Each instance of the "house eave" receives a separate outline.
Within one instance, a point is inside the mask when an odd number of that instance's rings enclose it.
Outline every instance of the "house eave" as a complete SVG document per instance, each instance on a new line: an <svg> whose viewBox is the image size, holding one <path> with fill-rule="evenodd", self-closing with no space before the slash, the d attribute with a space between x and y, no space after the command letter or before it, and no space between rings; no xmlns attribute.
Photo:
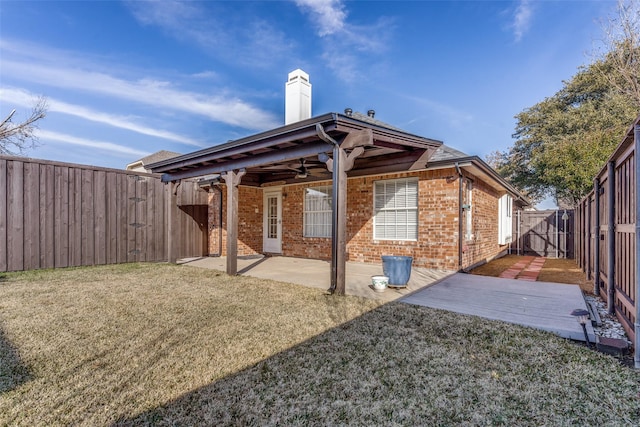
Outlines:
<svg viewBox="0 0 640 427"><path fill-rule="evenodd" d="M318 154L331 152L332 147L318 137L316 126L320 125L324 131L341 144L347 140L347 136L363 130L370 130L369 158L382 158L391 153L400 154L407 153L407 161L413 160L414 164L408 165L414 170L418 159L424 159L424 163L443 142L422 137L336 113L329 113L233 141L163 161L147 165L154 173L163 173L163 181L167 182L236 169L253 168L245 179L251 180L251 175L271 179L264 165L280 165L280 171L287 171L286 163L304 158L315 159ZM364 165L367 161L360 161Z"/></svg>
<svg viewBox="0 0 640 427"><path fill-rule="evenodd" d="M447 160L443 160L435 162L428 162L426 170L434 170L455 167L456 163L462 169L467 171L471 174L480 178L497 191L503 193L509 193L514 199L519 206L524 207L532 205L517 189L502 177L478 156L470 156Z"/></svg>

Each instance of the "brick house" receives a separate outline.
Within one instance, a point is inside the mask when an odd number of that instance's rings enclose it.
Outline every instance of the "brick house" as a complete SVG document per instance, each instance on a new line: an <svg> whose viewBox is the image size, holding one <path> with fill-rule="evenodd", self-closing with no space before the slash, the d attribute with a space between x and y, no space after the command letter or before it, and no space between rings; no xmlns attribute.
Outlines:
<svg viewBox="0 0 640 427"><path fill-rule="evenodd" d="M237 255L270 254L332 260L332 288L344 293L344 264L345 260L379 263L382 255L408 255L413 257L415 266L447 270L462 270L505 253L511 240L512 212L528 204L517 191L477 156L469 156L438 141L414 135L377 120L372 110L365 115L346 110L344 114L332 113L310 119L310 85L307 73L297 70L290 74L287 84L287 106L294 104L297 115L287 111L287 124L283 127L149 165L153 171L164 173L162 180L175 186L183 179L206 176L200 184L210 192L209 205L210 254L227 256L227 273L236 274ZM289 91L290 82L298 84L293 97ZM301 100L301 109L291 98Z"/></svg>

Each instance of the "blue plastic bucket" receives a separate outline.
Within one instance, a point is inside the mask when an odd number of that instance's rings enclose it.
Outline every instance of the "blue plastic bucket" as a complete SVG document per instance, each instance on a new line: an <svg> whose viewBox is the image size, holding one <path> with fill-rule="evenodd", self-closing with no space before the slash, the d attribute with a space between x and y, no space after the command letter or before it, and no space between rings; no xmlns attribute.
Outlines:
<svg viewBox="0 0 640 427"><path fill-rule="evenodd" d="M410 278L412 262L413 258L409 256L382 256L383 272L385 276L389 277L389 286L403 287L406 286Z"/></svg>

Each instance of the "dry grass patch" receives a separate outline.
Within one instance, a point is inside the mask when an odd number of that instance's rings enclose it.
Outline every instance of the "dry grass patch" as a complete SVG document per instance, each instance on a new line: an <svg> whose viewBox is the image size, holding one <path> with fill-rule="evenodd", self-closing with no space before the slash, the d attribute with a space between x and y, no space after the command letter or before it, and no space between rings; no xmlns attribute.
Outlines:
<svg viewBox="0 0 640 427"><path fill-rule="evenodd" d="M5 334L2 348L17 348L10 357L13 367L2 371L3 392L0 396L0 424L44 425L67 424L105 425L120 417L129 417L162 404L189 391L221 379L357 316L378 305L373 301L351 298L331 298L318 291L293 285L240 277L233 278L208 270L156 264L131 264L103 267L10 274L0 285L0 328Z"/></svg>
<svg viewBox="0 0 640 427"><path fill-rule="evenodd" d="M585 274L576 263L573 259L562 259L546 258L544 265L536 281L559 283L572 284L578 284L583 292L593 295L593 282L586 280ZM503 272L522 259L522 256L514 255L508 255L491 261L472 270L472 274L497 277Z"/></svg>
<svg viewBox="0 0 640 427"><path fill-rule="evenodd" d="M18 378L11 383L12 369L2 372L3 383L10 386L0 390L0 424L35 425L342 425L634 425L640 422L637 374L610 357L592 352L546 333L502 323L398 303L379 306L373 301L349 297L329 297L314 289L244 277L230 278L208 270L164 265L145 264L12 274L0 286L0 329L4 331L4 341L16 350L11 358Z"/></svg>
<svg viewBox="0 0 640 427"><path fill-rule="evenodd" d="M585 274L576 263L575 260L567 259L559 259L547 258L538 278L539 281L574 284L578 284L583 292L593 295L593 290L594 286L592 281L588 281Z"/></svg>
<svg viewBox="0 0 640 427"><path fill-rule="evenodd" d="M523 258L521 256L513 255L506 255L479 266L475 268L470 272L473 274L488 276L497 277L503 272Z"/></svg>

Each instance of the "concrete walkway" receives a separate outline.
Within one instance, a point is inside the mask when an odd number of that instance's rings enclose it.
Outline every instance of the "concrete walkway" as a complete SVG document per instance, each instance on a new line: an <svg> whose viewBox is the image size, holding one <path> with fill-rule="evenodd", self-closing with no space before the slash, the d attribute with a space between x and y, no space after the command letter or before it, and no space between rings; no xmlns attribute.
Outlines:
<svg viewBox="0 0 640 427"><path fill-rule="evenodd" d="M298 284L323 290L328 290L330 286L330 262L319 260L279 256L265 257L261 255L253 256L238 257L238 274L266 279ZM346 269L346 294L389 302L400 298L432 284L454 272L413 267L410 279L407 288L388 288L383 292L375 292L371 285L371 276L383 274L382 264L372 264L353 262L347 262ZM180 260L179 263L191 266L226 271L226 257L204 257Z"/></svg>
<svg viewBox="0 0 640 427"><path fill-rule="evenodd" d="M582 328L570 313L577 308L586 309L586 303L578 285L526 281L457 273L442 280L435 285L412 294L402 299L402 302L434 308L527 326L551 332L563 337L581 341L585 341ZM595 336L591 324L587 322L587 330L591 344L595 343Z"/></svg>

